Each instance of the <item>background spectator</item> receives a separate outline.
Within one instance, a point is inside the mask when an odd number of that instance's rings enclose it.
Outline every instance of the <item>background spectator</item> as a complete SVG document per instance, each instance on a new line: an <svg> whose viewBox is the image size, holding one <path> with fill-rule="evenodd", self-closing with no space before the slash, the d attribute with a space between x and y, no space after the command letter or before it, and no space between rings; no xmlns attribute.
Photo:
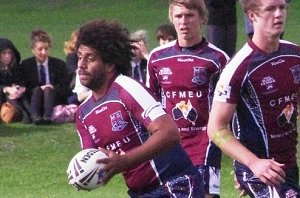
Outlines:
<svg viewBox="0 0 300 198"><path fill-rule="evenodd" d="M129 72L129 76L142 83L145 83L146 79L147 69L147 59L149 54L148 43L149 39L148 32L145 30L138 30L130 34L130 37L133 42L134 49L134 56L131 62L131 69Z"/></svg>
<svg viewBox="0 0 300 198"><path fill-rule="evenodd" d="M77 60L78 62L76 47L76 43L78 34L78 30L76 30L72 32L69 40L64 42L64 49L63 49L66 56L66 62L65 60L68 75L68 79L70 83L70 89L74 89L75 85L76 74L77 66Z"/></svg>
<svg viewBox="0 0 300 198"><path fill-rule="evenodd" d="M172 23L169 23L161 25L157 28L156 34L156 38L159 45L162 45L174 40L177 39L177 34L173 24Z"/></svg>
<svg viewBox="0 0 300 198"><path fill-rule="evenodd" d="M30 112L30 108L29 103L23 93L25 92L26 88L23 86L22 75L20 67L20 59L21 57L19 52L11 41L5 38L0 38L0 55L1 53L0 60L0 107L7 101L17 109L22 110L22 122L27 123L31 122Z"/></svg>
<svg viewBox="0 0 300 198"><path fill-rule="evenodd" d="M77 64L78 60L77 53L76 45L78 33L78 30L74 30L76 31L73 31L69 40L65 42L64 47L64 52L66 56L66 65L68 74L69 84L70 88L72 91L71 95L68 96L68 104L74 104L78 105L87 97L89 93L89 89L80 83L77 71Z"/></svg>
<svg viewBox="0 0 300 198"><path fill-rule="evenodd" d="M226 52L229 57L233 56L236 50L237 32L237 28L236 5L236 0L204 0L207 6L208 12L208 20L206 29L207 33L207 40L221 49Z"/></svg>
<svg viewBox="0 0 300 198"><path fill-rule="evenodd" d="M31 36L31 44L32 52L35 56L23 60L21 65L22 69L26 82L26 92L27 96L30 101L31 110L32 118L35 124L46 124L51 123L51 119L54 106L57 104L67 103L67 97L71 92L68 83L66 66L64 61L60 59L49 56L50 52L51 44L51 40L48 34L44 30L38 29L32 31Z"/></svg>

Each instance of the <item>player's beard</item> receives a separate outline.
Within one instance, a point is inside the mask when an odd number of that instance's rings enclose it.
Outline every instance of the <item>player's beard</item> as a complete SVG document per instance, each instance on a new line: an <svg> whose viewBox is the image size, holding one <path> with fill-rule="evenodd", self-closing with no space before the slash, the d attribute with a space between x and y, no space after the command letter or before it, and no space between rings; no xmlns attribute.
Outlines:
<svg viewBox="0 0 300 198"><path fill-rule="evenodd" d="M105 82L107 78L105 71L100 69L101 70L95 71L91 74L90 75L91 79L90 80L85 86L92 90L97 90L101 88Z"/></svg>

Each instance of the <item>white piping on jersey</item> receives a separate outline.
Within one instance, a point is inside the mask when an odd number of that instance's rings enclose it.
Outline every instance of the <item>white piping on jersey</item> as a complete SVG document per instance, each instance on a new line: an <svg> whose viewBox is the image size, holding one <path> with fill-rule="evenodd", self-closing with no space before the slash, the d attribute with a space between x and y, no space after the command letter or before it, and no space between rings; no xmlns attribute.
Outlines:
<svg viewBox="0 0 300 198"><path fill-rule="evenodd" d="M280 198L280 197L275 187L267 186L268 185L264 186L268 188L268 189L267 193L266 191L264 195L266 196L270 195L270 198ZM255 197L256 198L261 198L262 195L261 194L257 194L257 191L253 190L252 186L247 182L247 184L250 190Z"/></svg>
<svg viewBox="0 0 300 198"><path fill-rule="evenodd" d="M268 137L266 131L265 125L263 117L263 114L260 110L261 121L264 122L260 124L257 119L254 119L255 122L260 129L262 136L264 140L266 152L267 157L269 157ZM298 57L300 56L292 55L279 55L265 61L256 67L250 72L248 73L248 77L249 76L258 69L262 66L269 62L274 61L272 60L277 59L281 57L285 57L290 56L294 57ZM245 105L246 105L249 110L250 108L249 106L243 97L242 100L243 100ZM247 76L246 74L242 82L242 86L245 83ZM252 115L253 118L257 117L257 115L254 115L253 111L249 111ZM289 42L285 42L285 43L289 43L290 44ZM260 103L256 104L259 105ZM251 86L253 85L251 84L250 84ZM254 90L253 88L252 90ZM257 96L256 98L258 98ZM261 109L260 107L259 109ZM264 128L261 128L262 127Z"/></svg>
<svg viewBox="0 0 300 198"><path fill-rule="evenodd" d="M94 110L98 108L98 107L107 104L105 103L117 102L123 104L123 103L118 100L109 100L111 101L107 101L100 104L96 106L87 113L82 119L83 120L85 120L86 117L90 115L90 114L94 112Z"/></svg>
<svg viewBox="0 0 300 198"><path fill-rule="evenodd" d="M279 40L280 43L289 44L296 46L298 46L298 47L300 46L296 44L286 40Z"/></svg>
<svg viewBox="0 0 300 198"><path fill-rule="evenodd" d="M224 51L217 47L213 44L209 42L208 43L208 47L209 47L215 50L216 51L217 51L223 54L225 57L227 61L228 62L230 58Z"/></svg>
<svg viewBox="0 0 300 198"><path fill-rule="evenodd" d="M143 86L134 80L128 77L123 75L120 75L116 78L115 82L121 86L123 88L130 93L137 102L144 110L141 115L144 118L150 117L151 122L162 115L166 114L160 102L158 102L145 90ZM109 101L105 102L104 102L96 106L87 113L83 118L83 120L92 113L95 109L104 104L112 102L112 100ZM113 101L116 102L123 103L118 100ZM162 108L157 108L157 107L161 107ZM148 105L151 104L151 106Z"/></svg>
<svg viewBox="0 0 300 198"><path fill-rule="evenodd" d="M246 43L243 47L229 62L225 67L222 73L221 72L220 80L223 84L228 85L232 77L237 69L240 65L245 59L247 57L252 53L253 49Z"/></svg>
<svg viewBox="0 0 300 198"><path fill-rule="evenodd" d="M266 153L267 157L269 157L269 153L268 140L265 125L263 117L263 113L261 112L261 108L259 107L260 112L259 114L261 118L261 121L264 122L260 124L256 118L257 116L254 112L250 110L249 112L250 112L256 124L260 129L260 131L262 134L263 139L265 144ZM241 98L246 106L247 106L248 109L250 109L250 107L248 103L246 101L244 97L241 97ZM258 101L257 105L260 106L259 104L260 104ZM250 87L254 87L251 85L253 84L249 84L252 86ZM261 124L262 126L264 128L261 128ZM251 89L254 90L253 88ZM258 98L257 96L256 98Z"/></svg>
<svg viewBox="0 0 300 198"><path fill-rule="evenodd" d="M83 149L83 143L82 138L79 132L79 130L76 130L78 137L79 135L81 149Z"/></svg>
<svg viewBox="0 0 300 198"><path fill-rule="evenodd" d="M208 145L206 149L206 152L204 161L204 165L207 165L207 160L209 159L207 159L212 143L211 145L211 140L209 140Z"/></svg>
<svg viewBox="0 0 300 198"><path fill-rule="evenodd" d="M159 61L168 59L172 58L185 57L191 57L197 59L201 59L212 63L218 68L220 68L220 65L216 64L213 60L209 59L194 55L186 54L180 54L178 55L170 56L159 59L156 59L151 62L152 63L158 62Z"/></svg>
<svg viewBox="0 0 300 198"><path fill-rule="evenodd" d="M229 62L225 67L223 70L223 71L220 76L219 80L216 87L218 87L220 83L225 86L229 86L229 83L235 72L240 65L245 59L245 58L249 56L253 50L250 46L246 43L242 48ZM213 100L219 101L222 102L226 102L226 98L222 97L218 97L218 96L215 91Z"/></svg>
<svg viewBox="0 0 300 198"><path fill-rule="evenodd" d="M249 76L255 71L261 67L262 66L269 62L273 61L275 59L283 57L296 57L300 58L300 56L294 55L279 55L277 56L276 56L272 58L267 60L256 67L254 67L256 68L252 70L249 74Z"/></svg>
<svg viewBox="0 0 300 198"><path fill-rule="evenodd" d="M187 176L187 175L185 175L181 177L185 177L188 181L189 185L188 191L189 189L189 194L187 198L192 198L192 194L193 188L192 186L190 177ZM172 197L176 198L180 198L181 197L177 197L176 194L175 195L172 191L171 182L168 181L166 184L168 191L172 196Z"/></svg>
<svg viewBox="0 0 300 198"><path fill-rule="evenodd" d="M163 45L161 45L155 48L150 52L149 56L150 58L152 54L160 50L173 46L176 44L177 40L174 40L170 42Z"/></svg>
<svg viewBox="0 0 300 198"><path fill-rule="evenodd" d="M153 159L149 160L149 161L152 168L155 173L156 177L158 180L161 186L163 183L161 179L158 171L156 167L155 163Z"/></svg>

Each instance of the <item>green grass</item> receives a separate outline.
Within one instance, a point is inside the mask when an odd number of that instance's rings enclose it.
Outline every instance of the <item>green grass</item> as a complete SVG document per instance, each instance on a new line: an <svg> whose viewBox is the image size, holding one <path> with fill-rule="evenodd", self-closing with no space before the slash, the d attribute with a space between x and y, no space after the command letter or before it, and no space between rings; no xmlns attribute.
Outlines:
<svg viewBox="0 0 300 198"><path fill-rule="evenodd" d="M42 28L48 31L54 42L52 50L52 55L63 58L65 57L63 53L63 44L69 37L72 31L78 28L89 20L100 18L115 19L121 21L131 32L141 28L145 29L149 31L150 37L154 38L155 31L159 24L164 23L168 21L167 14L167 0L160 1L154 0L128 0L124 1L120 0L57 0L53 1L39 0L25 0L21 1L17 0L8 1L0 0L0 37L7 37L11 39L21 51L22 57L26 57L31 56L31 53L29 40L31 31L36 28ZM156 41L151 39L150 48L156 46Z"/></svg>
<svg viewBox="0 0 300 198"><path fill-rule="evenodd" d="M73 124L46 126L25 125L17 123L9 125L0 125L0 197L11 198L89 198L97 197L110 198L118 198L127 197L125 185L121 176L117 176L106 186L90 192L78 192L67 184L66 169L71 158L80 149L79 140ZM0 37L6 37L12 40L20 51L23 59L31 56L29 40L30 32L36 28L42 28L48 31L53 39L52 55L64 59L63 44L69 37L72 31L88 21L97 18L106 18L119 20L127 26L131 32L141 28L148 30L150 35L150 48L156 47L155 30L159 25L168 21L167 14L167 0L75 0L31 0L14 0L8 1L0 0ZM300 45L300 38L297 34L300 29L299 18L300 1L293 0L290 6L286 29L284 38ZM221 194L222 198L231 198L238 197L238 192L233 188L232 165L232 160L223 156ZM238 37L237 48L240 48L247 39L244 30L241 10L238 5Z"/></svg>
<svg viewBox="0 0 300 198"><path fill-rule="evenodd" d="M69 124L46 126L25 125L17 123L9 125L0 125L0 176L0 193L1 197L11 198L20 197L32 198L69 197L94 197L99 194L103 197L108 197L113 194L116 197L126 197L126 189L121 176L115 178L104 188L91 192L78 192L72 187L68 185L66 173L66 169L71 158L80 148L77 134L75 132L74 124Z"/></svg>

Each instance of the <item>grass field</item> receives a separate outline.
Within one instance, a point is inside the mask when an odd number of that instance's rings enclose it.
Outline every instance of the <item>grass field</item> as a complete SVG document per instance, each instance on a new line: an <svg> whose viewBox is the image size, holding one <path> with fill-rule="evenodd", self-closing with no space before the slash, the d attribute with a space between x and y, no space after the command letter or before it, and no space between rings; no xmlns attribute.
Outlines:
<svg viewBox="0 0 300 198"><path fill-rule="evenodd" d="M121 176L116 176L107 186L91 192L78 192L67 184L66 169L70 159L80 148L78 138L73 124L67 124L48 126L25 125L17 123L9 125L0 125L0 197L7 198L90 198L98 197L109 198L120 198L127 197L125 185ZM32 29L42 28L48 31L52 37L54 42L51 55L64 59L63 48L63 43L68 39L71 32L89 20L97 18L107 18L120 20L132 31L142 28L148 30L150 35L150 48L156 47L156 43L154 35L157 26L168 21L167 14L167 0L70 0L57 0L53 1L39 0L14 0L8 1L0 0L0 37L6 37L12 40L20 51L23 59L32 55L29 45L29 36ZM293 0L290 6L288 19L284 38L300 45L300 38L298 34L300 27L299 18L300 1ZM234 190L231 172L232 168L231 160L223 156L221 198L233 198L238 197L238 193ZM237 47L240 48L246 39L240 7L238 5L238 38Z"/></svg>

